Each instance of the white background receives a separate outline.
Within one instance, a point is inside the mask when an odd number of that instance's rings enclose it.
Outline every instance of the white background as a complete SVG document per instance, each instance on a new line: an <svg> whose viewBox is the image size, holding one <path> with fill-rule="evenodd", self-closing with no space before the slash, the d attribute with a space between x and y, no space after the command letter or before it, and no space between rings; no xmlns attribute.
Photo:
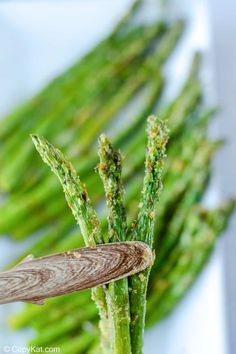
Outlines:
<svg viewBox="0 0 236 354"><path fill-rule="evenodd" d="M131 1L123 0L113 2L106 0L94 0L84 1L63 1L55 2L51 1L29 2L18 1L4 2L0 3L0 44L1 48L0 63L0 111L1 115L5 114L14 106L33 94L45 83L81 56L110 31L117 20ZM228 329L225 323L225 303L223 269L223 260L222 241L220 241L216 251L209 264L183 301L177 308L172 315L147 333L145 337L145 354L228 354L227 341L227 335ZM203 0L196 1L175 1L167 15L174 18L177 12L187 15L189 19L189 30L166 69L166 75L169 81L169 90L165 97L171 97L176 93L182 81L189 62L194 49L202 49L205 54L205 64L203 72L203 81L205 85L207 98L209 102L215 101L215 96L223 97L214 89L220 79L217 70L210 70L218 65L213 55L217 48L217 40L214 36L214 13L210 11L212 6L211 1L207 7ZM15 333L10 330L6 321L8 314L21 306L20 304L0 306L0 349L5 344L13 344L24 345L31 334L31 330ZM220 199L222 177L220 171L221 166L220 161L216 161L215 168L215 174L205 202L212 205ZM0 267L7 263L25 246L11 243L6 239L0 239ZM146 0L147 5L142 16L149 19L159 12L155 1ZM212 134L216 136L221 128L220 118L212 125ZM228 103L223 101L223 106Z"/></svg>

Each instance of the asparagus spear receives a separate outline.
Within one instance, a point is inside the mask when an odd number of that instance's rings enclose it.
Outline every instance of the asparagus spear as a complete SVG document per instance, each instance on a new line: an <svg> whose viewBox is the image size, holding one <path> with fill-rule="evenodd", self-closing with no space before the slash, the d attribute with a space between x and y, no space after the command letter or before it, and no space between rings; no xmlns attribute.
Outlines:
<svg viewBox="0 0 236 354"><path fill-rule="evenodd" d="M137 222L134 227L132 235L132 239L137 240L142 240L152 247L153 243L154 222L155 218L156 206L158 200L161 187L161 174L163 167L163 160L165 156L165 149L168 137L167 133L167 129L164 123L158 123L157 119L153 116L150 116L148 120L148 145L145 164L145 174L141 200L139 206L139 210ZM146 296L148 280L150 269L149 269L136 276L132 276L130 279L130 304L131 326L131 335L132 353L135 354L141 353L143 344L142 340L144 328L146 308Z"/></svg>
<svg viewBox="0 0 236 354"><path fill-rule="evenodd" d="M84 240L86 246L93 246L97 243L102 243L103 239L100 228L99 222L97 218L96 213L92 207L85 188L78 177L74 168L70 163L66 161L60 150L56 149L43 138L34 135L32 138L36 148L41 156L44 162L49 165L58 178L62 185L68 204L70 207L75 218L79 224ZM93 289L92 293L93 299L96 303L99 310L101 320L100 325L102 339L101 342L104 350L108 350L109 341L107 337L108 335L107 331L108 327L107 323L108 319L104 287L98 287Z"/></svg>
<svg viewBox="0 0 236 354"><path fill-rule="evenodd" d="M98 170L104 186L108 210L109 210L108 218L109 238L109 242L125 241L127 236L126 233L127 229L126 214L124 205L123 188L121 177L122 170L121 165L121 156L119 152L115 151L105 135L100 136L98 153L100 158L100 162L98 166ZM108 284L107 298L108 312L110 320L110 327L112 330L112 349L115 354L131 353L130 326L129 296L128 289L128 281L127 278Z"/></svg>

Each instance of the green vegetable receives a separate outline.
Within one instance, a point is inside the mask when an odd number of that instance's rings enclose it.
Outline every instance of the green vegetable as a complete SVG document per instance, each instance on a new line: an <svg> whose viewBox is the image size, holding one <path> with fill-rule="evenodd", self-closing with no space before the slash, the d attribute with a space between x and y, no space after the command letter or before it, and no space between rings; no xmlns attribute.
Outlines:
<svg viewBox="0 0 236 354"><path fill-rule="evenodd" d="M35 146L45 163L49 165L58 178L62 185L68 205L69 205L75 218L79 225L86 246L93 246L97 243L102 243L103 239L100 228L99 222L95 211L92 207L84 185L78 177L74 168L71 163L67 162L61 152L55 148L43 138L32 134L32 139ZM107 326L108 316L106 302L106 295L103 287L98 287L93 289L92 296L98 307L101 320L100 325L102 339L101 341L103 349L107 351L109 337L109 333L107 333L108 325Z"/></svg>
<svg viewBox="0 0 236 354"><path fill-rule="evenodd" d="M101 345L104 352L111 350L114 354L131 353L142 353L142 341L145 319L146 295L149 269L136 276L132 276L130 282L130 295L127 279L123 279L105 286L93 289L93 299L97 305L100 317ZM44 161L56 175L61 183L68 204L75 218L78 223L86 245L89 246L108 241L103 235L95 212L91 205L85 186L80 180L72 164L67 161L59 150L55 148L45 139L36 135L32 135L33 143ZM158 121L154 116L149 116L148 121L148 145L146 157L144 183L137 222L130 239L143 241L152 247L156 204L161 185L161 175L165 153L165 148L168 136L165 124ZM113 149L106 137L102 135L100 139L99 151L100 161L98 169L104 185L107 203L109 210L108 224L109 228L109 240L113 242L127 240L126 216L123 201L123 188L121 180L121 155ZM69 322L61 323L57 335L73 330L75 323L71 318ZM46 341L41 333L40 343L34 341L33 345L42 345L51 340L50 331L45 331ZM53 339L55 337L55 327L52 332ZM129 306L129 296L130 298L130 309Z"/></svg>
<svg viewBox="0 0 236 354"><path fill-rule="evenodd" d="M121 157L120 153L115 151L105 135L101 135L99 141L99 146L98 153L100 158L100 162L98 166L98 170L104 186L108 211L108 242L114 242L125 241L127 238L127 227L126 214L123 197L124 192L121 177ZM112 337L112 344L111 345L113 353L120 354L124 353L131 354L130 325L129 293L128 288L128 279L126 278L110 283L107 287L107 302L111 333Z"/></svg>
<svg viewBox="0 0 236 354"><path fill-rule="evenodd" d="M163 123L158 125L157 120L153 115L148 120L148 126L147 130L148 134L148 144L145 165L145 173L141 200L139 204L139 209L137 221L133 226L132 239L144 241L151 247L153 246L156 207L162 185L161 182L161 174L163 167L163 162L165 155L165 149L167 142L168 136L166 127ZM138 274L131 277L130 282L130 302L131 324L132 354L138 354L142 352L143 338L145 320L146 304L146 295L150 268Z"/></svg>

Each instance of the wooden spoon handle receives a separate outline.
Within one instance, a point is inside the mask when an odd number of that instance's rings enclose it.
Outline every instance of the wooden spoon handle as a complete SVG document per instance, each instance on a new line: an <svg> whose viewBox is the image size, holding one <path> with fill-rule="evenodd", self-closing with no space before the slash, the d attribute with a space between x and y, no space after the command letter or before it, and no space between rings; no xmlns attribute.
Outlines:
<svg viewBox="0 0 236 354"><path fill-rule="evenodd" d="M152 254L151 250L145 243L137 241L122 242L98 245L92 248L88 247L77 249L67 252L59 253L34 259L32 255L27 257L14 268L0 273L0 304L21 301L42 304L44 299L90 288L108 283L139 272L148 267L152 261Z"/></svg>

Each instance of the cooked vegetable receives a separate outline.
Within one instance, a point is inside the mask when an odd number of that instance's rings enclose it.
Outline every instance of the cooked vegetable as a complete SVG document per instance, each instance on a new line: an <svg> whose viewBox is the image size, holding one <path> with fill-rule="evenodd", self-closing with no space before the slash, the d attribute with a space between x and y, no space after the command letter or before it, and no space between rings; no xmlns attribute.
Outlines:
<svg viewBox="0 0 236 354"><path fill-rule="evenodd" d="M202 91L198 76L201 59L200 53L195 56L185 83L177 96L163 107L161 93L171 82L166 82L164 75L164 66L180 37L183 30L183 22L166 23L162 22L146 26L136 26L130 21L141 1L137 1L135 6L107 38L65 73L58 77L34 98L18 110L1 121L0 184L3 191L7 192L0 206L0 233L19 241L36 232L40 236L20 258L30 253L40 257L52 251L62 251L83 246L83 241L65 202L59 186L47 168L43 168L36 156L28 137L29 132L42 133L62 149L78 169L78 173L86 184L92 202L99 212L101 234L108 240L107 226L104 207L102 203L104 193L98 174L93 174L92 170L98 161L94 145L97 137L103 130L109 133L116 149L120 149L124 156L122 176L126 193L121 199L120 208L124 202L126 209L127 236L132 234L132 222L137 216L143 177L142 168L145 158L145 148L147 141L145 131L145 117L155 112L158 102L158 116L168 124L170 137L163 174L164 187L157 208L157 223L154 229L154 248L157 255L151 272L148 290L147 319L148 326L161 319L175 308L207 262L217 238L226 226L235 205L232 200L213 210L202 210L200 204L211 174L211 161L221 141L209 142L206 134L208 122L215 110L205 110L201 103ZM24 310L9 319L14 328L32 327L37 330L31 343L35 345L59 345L62 353L98 353L97 311L88 291L50 300L42 308L27 304ZM132 330L137 336L137 345L131 344L131 350L140 350L143 316L139 316L139 321L132 323ZM112 203L109 208L111 231L114 225ZM125 281L121 288L121 298L126 295ZM119 123L120 113L124 111L125 122ZM130 110L130 105L138 100L137 109ZM127 331L127 312L124 312L124 327ZM140 292L141 299L145 293L145 285ZM133 305L134 317L137 309ZM121 210L115 209L121 217ZM144 306L138 314L144 313ZM110 173L105 179L111 178Z"/></svg>
<svg viewBox="0 0 236 354"><path fill-rule="evenodd" d="M63 189L68 204L79 226L86 245L91 246L104 242L116 242L128 240L126 214L123 199L123 187L121 179L121 154L115 151L106 137L101 135L99 143L99 150L100 162L98 166L98 170L104 185L107 204L109 210L108 223L108 240L103 236L96 213L92 207L84 184L80 180L72 164L67 161L59 150L55 148L45 139L36 135L32 135L32 139L36 148L44 161L58 177ZM127 277L102 287L97 287L92 290L92 298L96 303L99 310L101 335L101 345L103 352L109 352L110 348L116 354L130 353L137 354L142 352L142 339L144 330L147 286L150 269L149 269L131 277L129 290ZM144 183L137 222L131 235L131 240L145 241L152 248L156 205L161 185L161 174L163 167L163 160L165 156L165 148L167 141L167 130L164 123L159 123L155 116L149 116L148 121L148 145L146 157Z"/></svg>

